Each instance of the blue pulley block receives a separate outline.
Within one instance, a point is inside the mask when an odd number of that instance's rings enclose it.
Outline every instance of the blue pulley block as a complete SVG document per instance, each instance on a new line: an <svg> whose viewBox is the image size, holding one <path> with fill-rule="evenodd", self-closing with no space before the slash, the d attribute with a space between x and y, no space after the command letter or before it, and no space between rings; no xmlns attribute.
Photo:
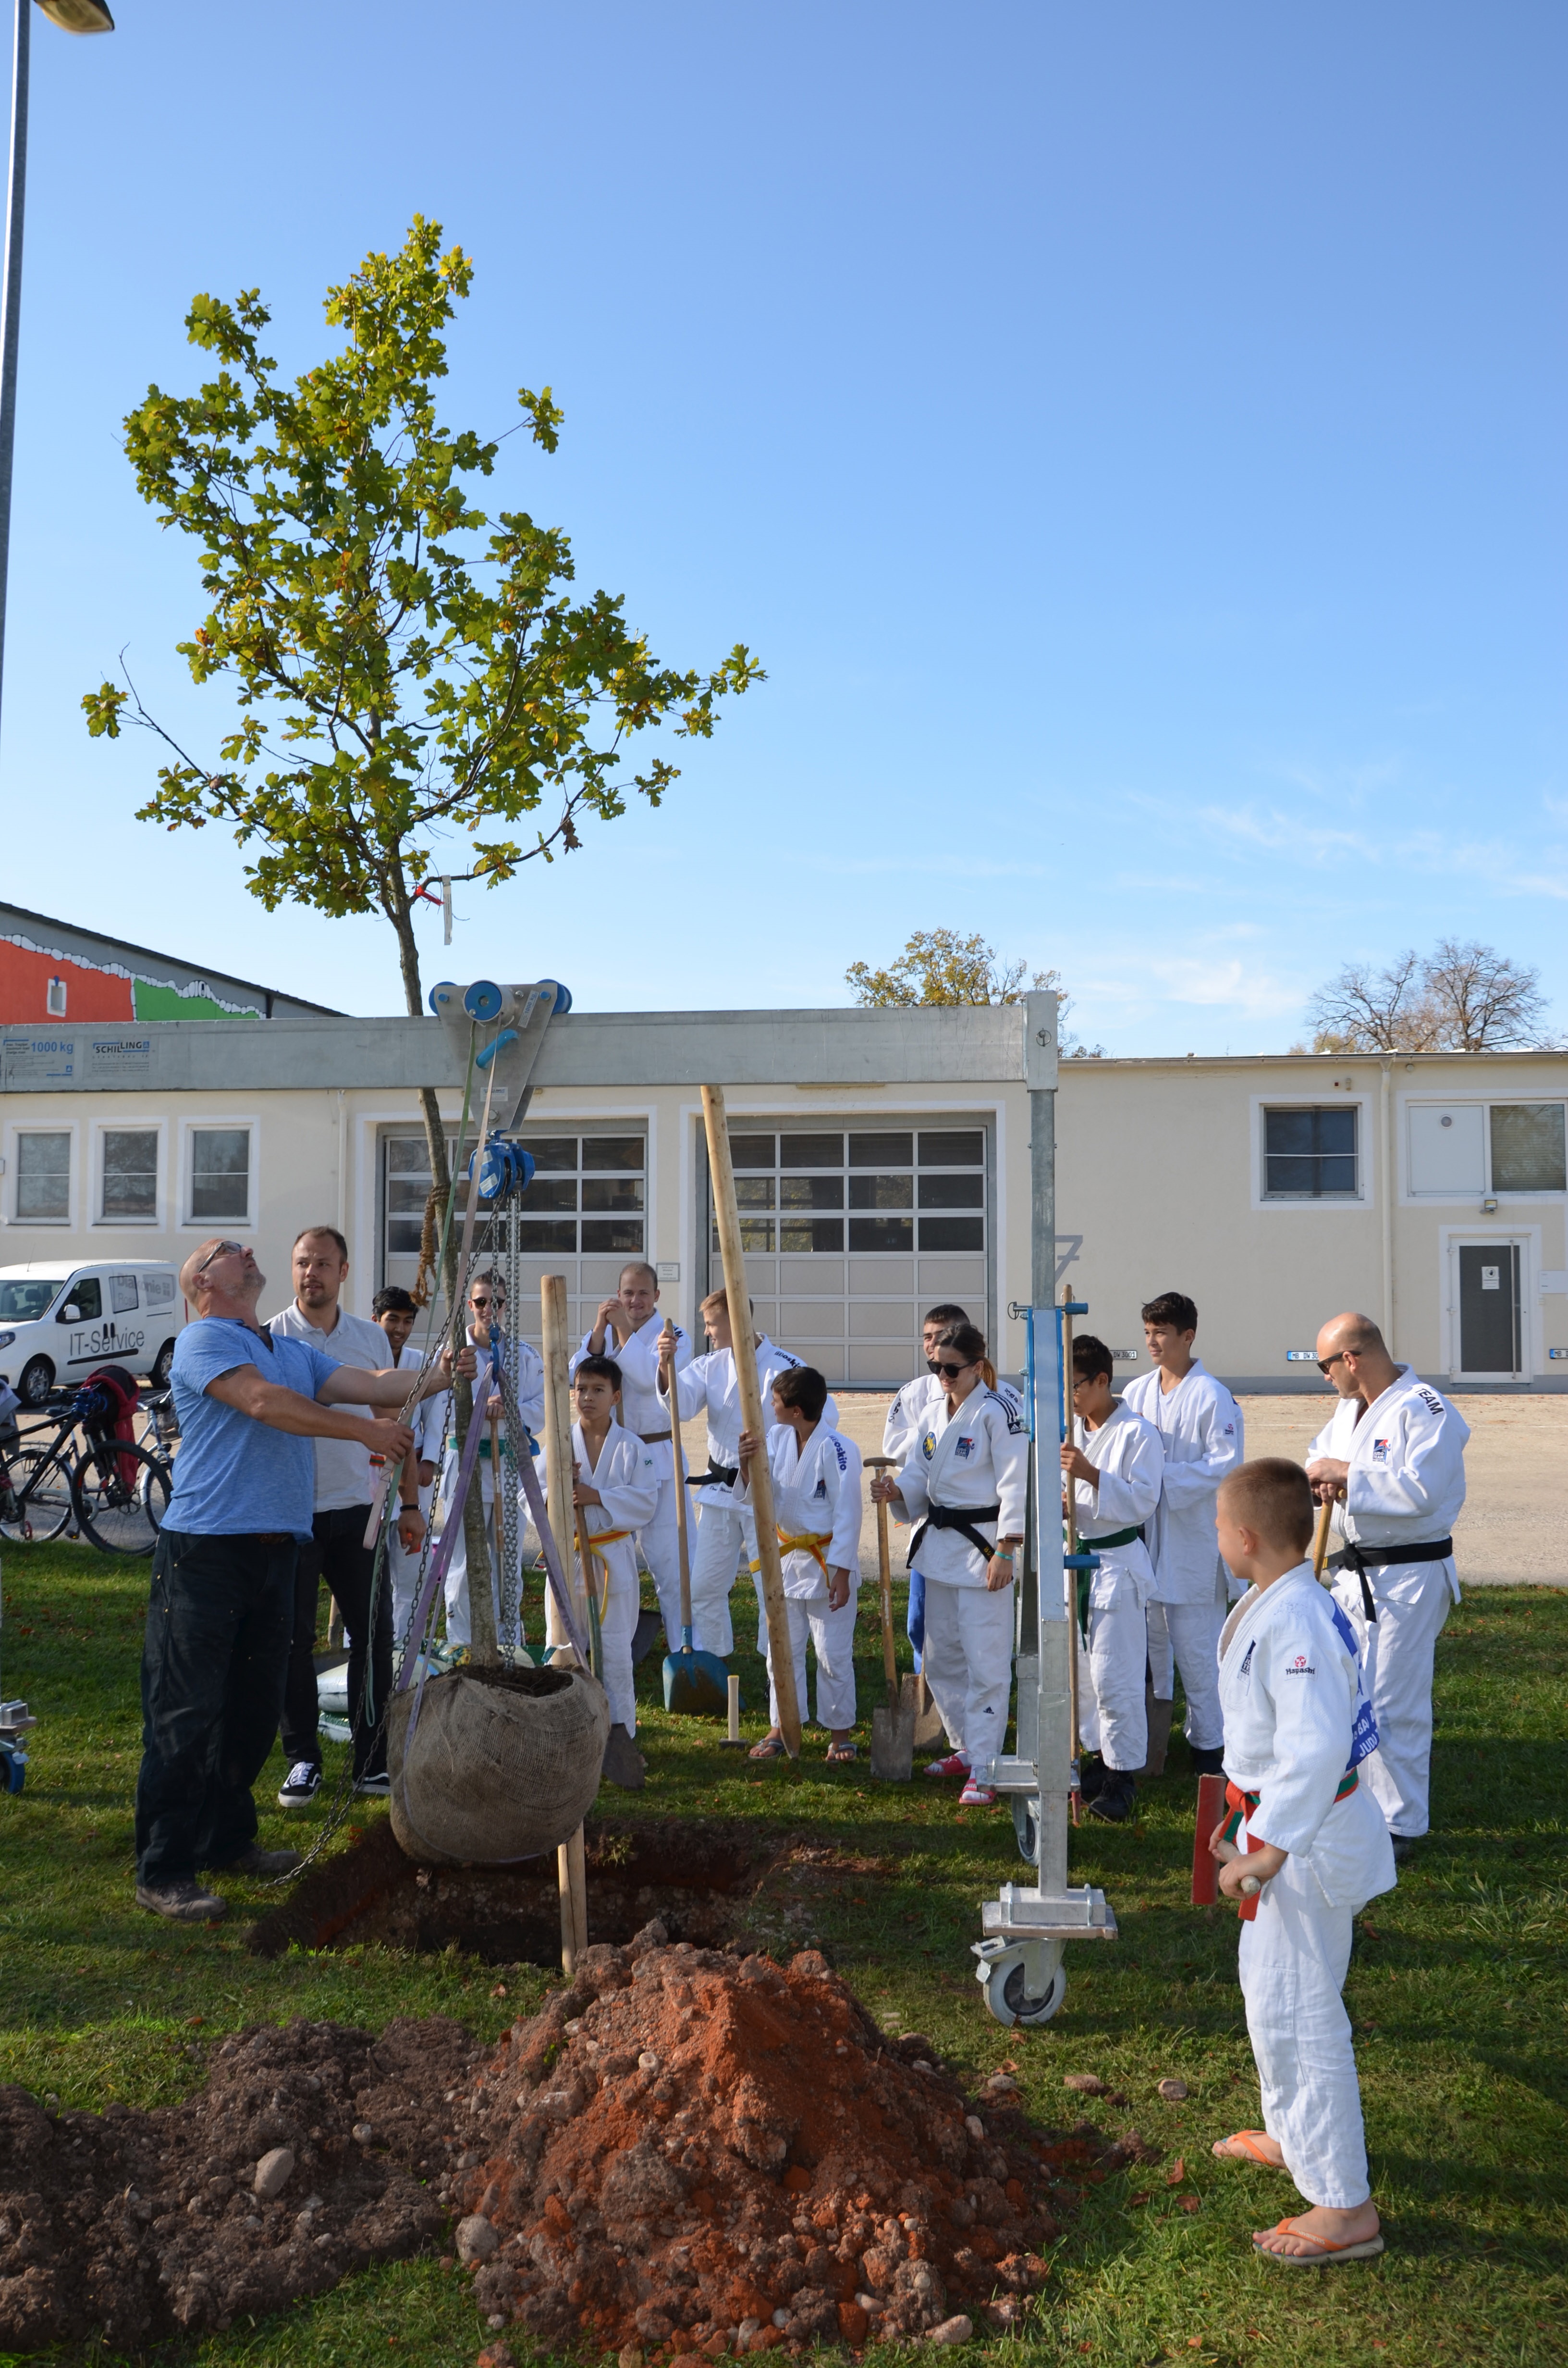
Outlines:
<svg viewBox="0 0 1568 2368"><path fill-rule="evenodd" d="M456 983L443 980L433 985L429 991L427 1000L433 1014L438 1018L458 1008L461 990Z"/></svg>
<svg viewBox="0 0 1568 2368"><path fill-rule="evenodd" d="M573 1000L570 990L560 982L545 978L538 983L542 986L552 986L555 991L554 1016L562 1016L573 1008Z"/></svg>
<svg viewBox="0 0 1568 2368"><path fill-rule="evenodd" d="M511 1017L513 998L509 988L491 980L481 979L471 983L462 995L462 1006L470 1018L483 1024Z"/></svg>

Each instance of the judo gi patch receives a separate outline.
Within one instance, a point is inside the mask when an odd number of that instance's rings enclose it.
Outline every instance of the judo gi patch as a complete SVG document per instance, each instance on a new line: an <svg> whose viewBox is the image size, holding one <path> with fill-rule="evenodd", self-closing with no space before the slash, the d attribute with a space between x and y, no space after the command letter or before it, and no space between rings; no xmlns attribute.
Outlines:
<svg viewBox="0 0 1568 2368"><path fill-rule="evenodd" d="M1238 1678L1245 1678L1249 1673L1256 1647L1256 1638L1249 1645L1238 1672Z"/></svg>
<svg viewBox="0 0 1568 2368"><path fill-rule="evenodd" d="M1283 1672L1286 1677L1315 1677L1315 1666L1309 1663L1305 1653L1299 1655L1288 1664Z"/></svg>
<svg viewBox="0 0 1568 2368"><path fill-rule="evenodd" d="M1372 1445L1372 1459L1375 1463L1386 1465L1388 1462L1391 1440L1386 1438L1374 1440Z"/></svg>
<svg viewBox="0 0 1568 2368"><path fill-rule="evenodd" d="M960 1436L956 1443L955 1453L960 1460L966 1460L972 1456L974 1450L974 1439L970 1436Z"/></svg>
<svg viewBox="0 0 1568 2368"><path fill-rule="evenodd" d="M1358 1699L1346 1770L1355 1768L1379 1747L1379 1733L1369 1701L1363 1693Z"/></svg>

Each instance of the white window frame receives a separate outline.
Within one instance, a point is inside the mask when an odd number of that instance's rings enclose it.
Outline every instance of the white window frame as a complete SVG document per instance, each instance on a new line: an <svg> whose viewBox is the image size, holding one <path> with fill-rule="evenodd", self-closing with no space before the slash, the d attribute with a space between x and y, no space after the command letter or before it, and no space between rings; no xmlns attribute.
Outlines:
<svg viewBox="0 0 1568 2368"><path fill-rule="evenodd" d="M1568 1128L1568 1097L1556 1093L1476 1094L1472 1092L1445 1095L1427 1093L1400 1095L1399 1130L1402 1165L1401 1205L1417 1207L1473 1207L1482 1200L1496 1200L1501 1207L1568 1202L1568 1191L1552 1190L1498 1191L1492 1180L1491 1110L1495 1107L1513 1107L1528 1103L1563 1103ZM1482 1140L1484 1180L1479 1195L1472 1190L1418 1191L1411 1184L1410 1114L1415 1108L1440 1109L1460 1106L1479 1107L1483 1112Z"/></svg>
<svg viewBox="0 0 1568 2368"><path fill-rule="evenodd" d="M94 1122L91 1229L123 1229L143 1232L163 1232L167 1226L167 1186L166 1176L167 1121L151 1115ZM105 1139L108 1133L153 1133L156 1135L154 1213L149 1217L109 1216L103 1213L106 1149Z"/></svg>
<svg viewBox="0 0 1568 2368"><path fill-rule="evenodd" d="M1440 1225L1437 1234L1441 1368L1452 1382L1529 1382L1550 1371L1546 1356L1540 1281L1542 1250L1542 1226L1485 1224ZM1512 1244L1520 1249L1520 1351L1523 1363L1520 1375L1471 1372L1460 1368L1460 1331L1458 1300L1458 1249L1461 1247L1505 1247Z"/></svg>
<svg viewBox="0 0 1568 2368"><path fill-rule="evenodd" d="M179 1229L205 1237L217 1226L231 1224L254 1231L259 1200L260 1126L255 1115L244 1113L204 1114L181 1121L179 1154ZM199 1133L246 1128L250 1137L247 1212L244 1217L216 1219L192 1215L194 1137Z"/></svg>
<svg viewBox="0 0 1568 2368"><path fill-rule="evenodd" d="M1307 1093L1279 1092L1253 1094L1250 1098L1251 1207L1256 1211L1290 1214L1365 1213L1376 1206L1377 1184L1374 1151L1376 1130L1373 1118L1375 1098L1370 1092L1354 1091L1338 1095L1319 1091ZM1266 1191L1267 1160L1266 1112L1273 1110L1340 1108L1352 1107L1358 1109L1357 1146L1358 1190L1354 1195L1314 1198L1269 1196Z"/></svg>
<svg viewBox="0 0 1568 2368"><path fill-rule="evenodd" d="M53 1122L40 1118L7 1122L6 1133L6 1166L3 1222L7 1227L25 1231L46 1230L51 1232L73 1231L76 1228L80 1183L80 1145L78 1122L71 1119ZM18 1139L25 1135L62 1133L69 1136L67 1215L63 1218L21 1218L17 1215L17 1194L19 1178Z"/></svg>

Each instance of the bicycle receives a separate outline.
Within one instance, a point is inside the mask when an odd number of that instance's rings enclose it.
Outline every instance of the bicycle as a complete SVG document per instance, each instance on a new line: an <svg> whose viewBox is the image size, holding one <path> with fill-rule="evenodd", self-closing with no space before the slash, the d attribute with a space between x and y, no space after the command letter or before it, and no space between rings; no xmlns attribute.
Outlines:
<svg viewBox="0 0 1568 2368"><path fill-rule="evenodd" d="M46 1445L25 1445L12 1458L6 1486L0 1486L0 1534L11 1540L47 1542L60 1536L71 1522L100 1551L143 1556L152 1554L171 1492L169 1463L137 1441L118 1438L113 1428L119 1410L108 1388L89 1380L57 1416L54 1435ZM85 1443L74 1453L78 1430Z"/></svg>

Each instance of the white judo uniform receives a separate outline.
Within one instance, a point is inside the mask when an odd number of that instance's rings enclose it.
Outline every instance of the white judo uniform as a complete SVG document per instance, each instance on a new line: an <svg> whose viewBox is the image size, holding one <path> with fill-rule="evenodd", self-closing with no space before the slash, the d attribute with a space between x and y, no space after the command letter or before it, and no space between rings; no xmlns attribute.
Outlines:
<svg viewBox="0 0 1568 2368"><path fill-rule="evenodd" d="M830 1730L852 1727L857 1720L853 1647L858 1602L862 1463L859 1449L829 1425L824 1414L801 1448L791 1425L780 1423L768 1433L767 1445L777 1529L782 1554L783 1588L794 1670L797 1702L803 1725L807 1719L807 1645L814 1646L816 1661L815 1723ZM842 1565L850 1573L847 1600L837 1611L829 1610L827 1572ZM768 1662L770 1725L778 1725L778 1700L765 1624L758 1645Z"/></svg>
<svg viewBox="0 0 1568 2368"><path fill-rule="evenodd" d="M572 1448L577 1477L597 1489L603 1502L581 1508L580 1520L589 1541L588 1561L595 1600L599 1608L603 1679L613 1721L636 1733L632 1647L640 1598L635 1537L655 1512L660 1485L655 1463L656 1450L612 1420L596 1463L591 1464L579 1422L573 1425Z"/></svg>
<svg viewBox="0 0 1568 2368"><path fill-rule="evenodd" d="M743 1502L738 1492L738 1443L743 1424L733 1350L727 1348L694 1357L677 1371L677 1403L682 1422L706 1414L708 1470L733 1474L729 1481L713 1483L692 1492L701 1510L690 1570L694 1647L727 1656L734 1647L729 1597L744 1554L748 1568L756 1555L755 1521L748 1503ZM776 1426L769 1391L778 1373L801 1367L803 1361L762 1335L756 1343L756 1355L766 1425L770 1434ZM821 1418L830 1429L836 1423L836 1406L830 1395Z"/></svg>
<svg viewBox="0 0 1568 2368"><path fill-rule="evenodd" d="M653 1466L660 1482L658 1499L652 1515L638 1530L637 1542L654 1581L670 1649L679 1648L681 1628L678 1540L676 1513L674 1453L667 1407L658 1394L658 1343L665 1320L656 1310L638 1330L618 1343L612 1326L607 1332L606 1352L622 1372L621 1423L653 1451ZM676 1371L690 1363L693 1352L689 1335L675 1326ZM591 1330L568 1362L573 1376L590 1350Z"/></svg>
<svg viewBox="0 0 1568 2368"><path fill-rule="evenodd" d="M940 1376L926 1370L902 1386L890 1403L884 1425L883 1454L896 1459L901 1467L915 1453L935 1411L945 1404L946 1387ZM999 1378L995 1384L995 1395L1022 1418L1023 1396L1012 1384Z"/></svg>
<svg viewBox="0 0 1568 2368"><path fill-rule="evenodd" d="M1076 1620L1074 1626L1080 1668L1079 1736L1085 1748L1099 1753L1108 1770L1135 1773L1145 1766L1148 1749L1145 1674L1147 1642L1145 1609L1153 1590L1153 1568L1143 1540L1121 1534L1148 1523L1159 1502L1165 1467L1161 1440L1152 1426L1119 1402L1097 1430L1075 1417L1072 1440L1100 1473L1097 1486L1079 1477L1072 1483L1080 1543L1097 1554L1101 1566L1089 1575L1086 1645Z"/></svg>
<svg viewBox="0 0 1568 2368"><path fill-rule="evenodd" d="M401 1545L397 1527L399 1505L394 1498L388 1519L387 1573L392 1590L394 1647L400 1650L406 1637L426 1547L409 1555ZM444 1459L446 1411L449 1394L442 1393L421 1401L408 1419L415 1435L415 1461L434 1464L437 1476L418 1488L417 1500L428 1531L437 1483ZM397 1371L417 1372L423 1363L423 1354L411 1338L399 1352L393 1363ZM371 1470L378 1498L385 1474L384 1458L371 1457Z"/></svg>
<svg viewBox="0 0 1568 2368"><path fill-rule="evenodd" d="M1351 2029L1342 1997L1355 1911L1396 1883L1392 1845L1364 1775L1378 1737L1351 1624L1305 1561L1264 1589L1250 1589L1225 1622L1219 1652L1226 1777L1237 1794L1256 1798L1245 1833L1289 1852L1283 1868L1261 1889L1254 1919L1242 1921L1238 1973L1261 2087L1264 2128L1279 2144L1290 2176L1311 2203L1346 2210L1367 2201L1369 2191ZM1360 1781L1340 1792L1352 1770Z"/></svg>
<svg viewBox="0 0 1568 2368"><path fill-rule="evenodd" d="M1001 1753L1006 1726L1014 1632L1016 1580L992 1593L985 1585L989 1551L998 1535L1023 1535L1028 1440L1024 1419L1006 1401L981 1383L949 1417L944 1393L897 1480L900 1518L930 1525L916 1531L909 1560L925 1580L924 1673L952 1748L978 1770ZM988 1543L984 1554L950 1519L962 1520Z"/></svg>
<svg viewBox="0 0 1568 2368"><path fill-rule="evenodd" d="M492 1460L487 1411L492 1392L492 1352L475 1341L470 1331L478 1368L472 1385L475 1418L483 1422L477 1474L490 1539L494 1542L495 1474ZM449 1645L468 1645L472 1642L464 1531L460 1516L445 1580L446 1633ZM541 1359L528 1342L517 1343L517 1395L520 1418L528 1431L538 1437L543 1423L544 1375ZM446 1393L430 1403L439 1408L446 1446L438 1489L443 1528L452 1517L452 1500L460 1462L452 1393ZM511 1581L517 1611L515 1628L498 1638L504 1646L523 1642L521 1573L526 1520L519 1507L517 1556ZM497 1438L504 1485L517 1486L513 1450L504 1415L498 1420ZM500 1573L492 1542L491 1581L498 1631L500 1621Z"/></svg>
<svg viewBox="0 0 1568 2368"><path fill-rule="evenodd" d="M1164 1702L1173 1698L1175 1668L1180 1669L1187 1707L1184 1732L1191 1747L1210 1751L1221 1743L1221 1721L1216 1679L1216 1647L1231 1593L1229 1575L1218 1553L1215 1530L1215 1500L1221 1484L1244 1458L1243 1413L1229 1390L1196 1360L1181 1382L1165 1394L1158 1367L1136 1378L1122 1390L1121 1404L1152 1424L1160 1435L1165 1465L1161 1501L1146 1531L1155 1584L1148 1613L1148 1657L1153 1694Z"/></svg>
<svg viewBox="0 0 1568 2368"><path fill-rule="evenodd" d="M1466 1497L1463 1453L1471 1430L1453 1405L1402 1365L1398 1381L1363 1411L1359 1398L1340 1399L1330 1420L1308 1452L1348 1463L1347 1499L1338 1515L1354 1565L1339 1571L1333 1591L1351 1619L1361 1646L1381 1747L1366 1770L1366 1780L1393 1835L1413 1839L1427 1833L1435 1643L1460 1593L1449 1535ZM1369 1622L1358 1563L1377 1616Z"/></svg>

